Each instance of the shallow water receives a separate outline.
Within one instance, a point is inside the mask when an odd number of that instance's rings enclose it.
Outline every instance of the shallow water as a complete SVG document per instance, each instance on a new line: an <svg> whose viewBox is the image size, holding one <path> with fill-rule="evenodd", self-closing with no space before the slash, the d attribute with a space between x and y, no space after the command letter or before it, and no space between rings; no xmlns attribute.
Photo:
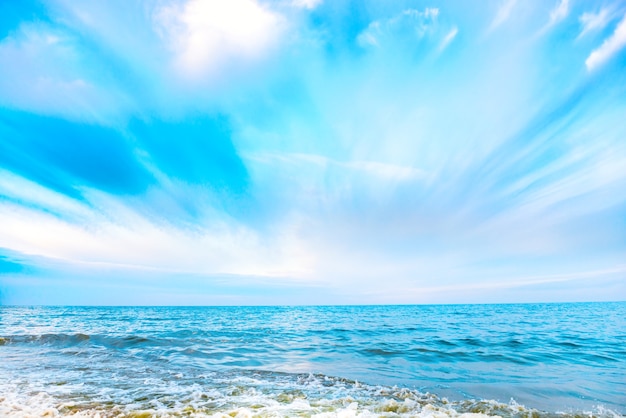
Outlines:
<svg viewBox="0 0 626 418"><path fill-rule="evenodd" d="M509 416L593 415L616 416L626 414L626 303L586 303L580 304L289 307L0 307L0 416L74 415L79 416L319 416L409 416L432 417L474 414Z"/></svg>

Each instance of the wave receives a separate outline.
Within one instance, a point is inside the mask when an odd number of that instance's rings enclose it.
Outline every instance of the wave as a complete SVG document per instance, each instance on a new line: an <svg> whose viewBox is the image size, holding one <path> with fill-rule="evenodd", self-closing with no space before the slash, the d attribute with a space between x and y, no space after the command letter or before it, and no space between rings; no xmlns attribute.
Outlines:
<svg viewBox="0 0 626 418"><path fill-rule="evenodd" d="M168 386L169 390L165 391L161 387L153 388L151 384L159 386L157 382L145 382L147 386L134 388L112 398L110 391L105 395L85 394L79 396L75 393L70 397L56 396L43 392L26 393L17 387L4 392L0 398L0 417L38 417L42 416L103 417L179 417L183 416L221 418L238 417L278 417L347 418L395 417L440 418L475 418L492 417L515 418L624 418L616 412L598 407L593 411L566 411L549 413L526 407L515 402L503 403L492 400L475 400L450 401L432 394L404 388L366 385L351 380L320 375L294 375L269 372L253 372L245 374L223 376L207 375L210 385L200 382L186 386Z"/></svg>
<svg viewBox="0 0 626 418"><path fill-rule="evenodd" d="M257 361L252 358L257 354L267 353L276 348L272 346L256 348L249 345L239 345L239 338L232 344L220 340L220 348L209 338L180 338L177 334L176 338L167 338L149 337L138 335L90 335L82 333L71 334L57 333L59 334L48 333L37 335L17 335L0 337L0 345L39 345L59 348L82 347L86 346L101 347L118 350L142 347L172 349L166 353L197 358L209 358L216 360L230 356L248 360L240 365L249 367L262 365ZM489 353L477 348L471 350L460 348L449 350L454 344L444 340L436 340L436 345L445 344L448 348L425 347L411 348L400 350L383 346L362 348L356 347L358 352L364 356L388 358L397 357L406 359L410 361L418 361L424 364L446 361L451 362L506 362L523 365L532 363L520 355L509 355ZM316 351L317 347L306 347L300 346L299 351ZM602 359L607 360L613 360L608 357ZM596 355L596 359L600 359L600 355Z"/></svg>
<svg viewBox="0 0 626 418"><path fill-rule="evenodd" d="M67 347L71 346L87 344L101 345L112 348L125 348L152 342L156 342L146 337L131 335L117 337L113 336L89 335L81 333L71 334L57 334L47 333L49 334L29 335L17 335L0 337L0 345L38 344L42 345L59 346Z"/></svg>

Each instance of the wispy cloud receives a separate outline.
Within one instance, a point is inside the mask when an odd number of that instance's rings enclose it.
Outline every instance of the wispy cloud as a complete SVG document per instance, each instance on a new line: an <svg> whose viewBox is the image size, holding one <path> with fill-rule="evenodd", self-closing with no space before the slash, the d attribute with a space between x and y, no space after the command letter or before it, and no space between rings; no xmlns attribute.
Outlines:
<svg viewBox="0 0 626 418"><path fill-rule="evenodd" d="M595 284L589 287L587 293L591 295L597 293L599 288L611 287L618 291L623 291L624 287L620 279L626 271L624 265L618 265L612 268L571 273L539 276L517 277L511 277L506 280L490 281L478 280L474 282L457 285L441 286L426 286L415 288L409 287L404 290L403 300L419 300L425 303L435 303L450 300L450 295L456 294L461 288L466 298L452 299L456 302L485 300L485 295L499 295L498 298L487 297L486 300L493 301L522 302L539 300L544 301L588 301L585 297L577 298L570 290L565 290L560 296L554 297L545 288L551 286L570 288L577 288L583 283L593 282ZM379 296L388 300L397 300L398 296L381 290ZM602 300L616 300L613 298L607 297Z"/></svg>
<svg viewBox="0 0 626 418"><path fill-rule="evenodd" d="M109 123L123 115L133 106L132 100L113 85L95 77L92 71L84 68L76 40L72 34L43 23L24 23L8 37L0 41L0 62L11 64L0 66L0 105L7 107L91 122Z"/></svg>
<svg viewBox="0 0 626 418"><path fill-rule="evenodd" d="M518 0L504 0L500 5L488 29L488 33L489 32L494 30L500 26L509 19L514 8Z"/></svg>
<svg viewBox="0 0 626 418"><path fill-rule="evenodd" d="M562 21L568 16L570 9L569 4L569 0L560 0L558 4L555 7L550 13L549 18L548 27L551 27L558 23Z"/></svg>
<svg viewBox="0 0 626 418"><path fill-rule="evenodd" d="M98 204L100 213L82 209L82 216L63 219L34 208L29 208L19 204L5 203L0 207L0 215L12 222L0 224L0 247L10 248L19 252L59 260L69 264L84 264L153 271L201 274L246 274L274 276L294 276L305 278L310 267L307 254L287 230L281 231L279 240L266 241L254 231L235 221L222 218L218 221L196 224L192 233L187 233L173 225L167 226L156 220L151 220L135 208L120 203L101 193L92 192L91 202Z"/></svg>
<svg viewBox="0 0 626 418"><path fill-rule="evenodd" d="M381 46L403 41L414 42L421 39L434 30L434 25L439 15L439 9L435 8L425 8L424 10L408 9L390 18L382 20L376 20L370 23L367 28L358 35L357 40L360 45L364 47L369 46Z"/></svg>
<svg viewBox="0 0 626 418"><path fill-rule="evenodd" d="M454 40L458 33L458 29L459 28L455 27L449 31L443 39L440 44L439 48L440 52L447 48L450 43Z"/></svg>
<svg viewBox="0 0 626 418"><path fill-rule="evenodd" d="M565 20L569 14L570 8L569 0L559 0L559 1L550 12L548 22L541 28L537 34L537 36L541 36L553 28L561 22Z"/></svg>
<svg viewBox="0 0 626 418"><path fill-rule="evenodd" d="M576 39L579 39L584 37L590 33L594 32L599 31L605 28L612 18L612 14L608 8L603 8L596 13L590 12L586 12L582 14L579 18L580 23L582 28L580 33Z"/></svg>
<svg viewBox="0 0 626 418"><path fill-rule="evenodd" d="M319 6L321 4L322 4L323 0L293 0L292 3L294 6L307 9L312 10Z"/></svg>
<svg viewBox="0 0 626 418"><path fill-rule="evenodd" d="M361 161L357 160L349 161L339 161L321 155L296 153L272 154L263 153L247 155L246 158L252 161L273 164L277 163L289 165L303 163L301 162L312 164L322 169L335 168L352 172L356 176L366 175L386 180L396 180L401 181L419 179L423 179L428 176L426 172L418 168L372 161Z"/></svg>
<svg viewBox="0 0 626 418"><path fill-rule="evenodd" d="M618 24L613 34L604 41L601 46L591 52L585 62L586 67L590 71L594 71L603 65L626 46L626 14Z"/></svg>

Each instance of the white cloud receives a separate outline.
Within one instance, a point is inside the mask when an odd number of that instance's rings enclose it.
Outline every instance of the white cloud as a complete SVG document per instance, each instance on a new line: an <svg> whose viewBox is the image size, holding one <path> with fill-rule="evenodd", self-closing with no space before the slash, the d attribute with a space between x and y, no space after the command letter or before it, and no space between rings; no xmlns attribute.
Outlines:
<svg viewBox="0 0 626 418"><path fill-rule="evenodd" d="M307 163L312 165L321 169L331 169L333 168L343 170L348 174L355 176L354 179L361 179L361 176L367 176L371 179L406 181L426 178L429 175L423 170L413 167L401 165L370 161L355 160L351 161L338 161L321 155L297 153L289 153L279 154L264 153L260 154L253 154L245 156L249 161L266 164L274 164L285 165Z"/></svg>
<svg viewBox="0 0 626 418"><path fill-rule="evenodd" d="M488 30L491 31L495 29L508 20L510 16L513 9L517 2L517 0L507 0L501 4L497 11L495 16Z"/></svg>
<svg viewBox="0 0 626 418"><path fill-rule="evenodd" d="M443 39L439 47L439 51L442 51L451 43L458 33L458 28L454 27Z"/></svg>
<svg viewBox="0 0 626 418"><path fill-rule="evenodd" d="M602 269L589 271L544 275L539 275L523 277L512 277L493 282L475 282L464 284L456 284L448 286L437 286L415 289L422 292L443 292L447 291L451 292L477 289L478 290L487 290L492 291L497 289L510 288L517 288L527 286L542 284L569 282L584 279L596 278L626 273L626 265L618 265ZM406 289L409 291L414 289Z"/></svg>
<svg viewBox="0 0 626 418"><path fill-rule="evenodd" d="M355 161L353 162L345 162L347 163L335 162L338 166L343 167L365 174L380 178L401 181L406 181L425 177L425 171L411 167L377 162L365 161Z"/></svg>
<svg viewBox="0 0 626 418"><path fill-rule="evenodd" d="M43 24L23 24L15 33L0 42L0 106L75 119L102 122L110 121L129 110L132 105L128 97L110 86L102 86L90 79L92 75L87 69L82 68L83 58L72 37L62 32L54 30Z"/></svg>
<svg viewBox="0 0 626 418"><path fill-rule="evenodd" d="M276 42L281 29L282 17L258 4L253 0L232 0L228 1L212 0L190 0L183 6L172 5L164 7L156 14L157 29L174 51L178 68L187 75L196 76L214 73L228 61L234 58L253 59L259 58Z"/></svg>
<svg viewBox="0 0 626 418"><path fill-rule="evenodd" d="M542 36L547 32L553 27L562 21L568 16L569 12L569 0L560 0L551 11L549 15L549 21L537 32L536 36Z"/></svg>
<svg viewBox="0 0 626 418"><path fill-rule="evenodd" d="M579 19L582 29L578 37L581 38L591 32L600 30L604 28L609 22L611 20L611 16L607 8L603 8L597 13L586 12L581 15Z"/></svg>
<svg viewBox="0 0 626 418"><path fill-rule="evenodd" d="M255 231L225 216L199 224L192 231L152 220L133 208L108 195L93 191L85 190L96 210L86 210L82 207L72 209L81 222L62 219L39 209L8 202L0 202L0 247L27 254L65 261L71 264L130 268L143 270L200 274L231 274L306 278L311 266L312 259L298 237L297 224L291 219L287 219L275 230L276 234L270 239L263 238ZM38 201L45 199L50 207L62 209L68 205L57 197L41 195Z"/></svg>
<svg viewBox="0 0 626 418"><path fill-rule="evenodd" d="M616 28L613 34L603 42L601 46L593 51L586 60L585 63L588 71L594 71L605 63L619 51L626 46L626 14Z"/></svg>
<svg viewBox="0 0 626 418"><path fill-rule="evenodd" d="M367 26L369 27L358 35L357 40L360 46L364 47L369 46L373 46L375 47L380 45L377 38L381 32L380 27L380 22L374 21Z"/></svg>
<svg viewBox="0 0 626 418"><path fill-rule="evenodd" d="M548 28L560 22L568 16L569 10L569 0L561 0L557 6L551 11L550 15L550 19L548 23Z"/></svg>
<svg viewBox="0 0 626 418"><path fill-rule="evenodd" d="M54 214L63 214L64 218L81 219L86 217L90 214L87 206L80 203L76 200L68 197L60 193L56 192L4 169L0 169L0 195L9 199L34 208L43 208L47 211Z"/></svg>
<svg viewBox="0 0 626 418"><path fill-rule="evenodd" d="M402 12L402 16L410 16L418 18L436 18L439 14L439 9L437 8L425 8L424 11L420 11L416 9L409 9L405 10Z"/></svg>
<svg viewBox="0 0 626 418"><path fill-rule="evenodd" d="M324 0L293 0L292 5L296 7L303 8L311 10L314 9L320 5L323 1Z"/></svg>
<svg viewBox="0 0 626 418"><path fill-rule="evenodd" d="M426 8L422 11L414 9L408 9L393 17L385 20L376 20L370 23L366 29L357 36L357 41L362 47L373 46L377 47L387 42L391 43L399 37L409 38L409 42L422 38L430 31L434 28L434 24L439 14L439 9L435 8Z"/></svg>

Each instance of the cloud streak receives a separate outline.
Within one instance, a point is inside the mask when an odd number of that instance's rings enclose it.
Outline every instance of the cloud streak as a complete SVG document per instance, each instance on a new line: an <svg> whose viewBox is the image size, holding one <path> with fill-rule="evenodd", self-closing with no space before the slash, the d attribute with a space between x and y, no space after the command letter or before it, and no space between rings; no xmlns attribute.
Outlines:
<svg viewBox="0 0 626 418"><path fill-rule="evenodd" d="M488 30L489 32L494 30L500 26L507 21L510 17L513 10L517 3L517 0L507 0L502 2L495 15L490 25Z"/></svg>
<svg viewBox="0 0 626 418"><path fill-rule="evenodd" d="M441 42L439 48L440 52L447 48L450 43L454 40L458 33L458 28L454 27L446 35Z"/></svg>
<svg viewBox="0 0 626 418"><path fill-rule="evenodd" d="M550 13L549 18L548 27L554 26L556 24L562 21L566 18L568 14L570 9L569 0L560 0L558 4Z"/></svg>
<svg viewBox="0 0 626 418"><path fill-rule="evenodd" d="M604 41L601 46L591 52L585 62L586 67L590 71L594 71L602 66L626 46L626 14L618 24L613 34Z"/></svg>
<svg viewBox="0 0 626 418"><path fill-rule="evenodd" d="M608 8L603 8L596 13L590 12L586 12L581 15L579 19L580 23L582 27L581 31L577 39L582 38L593 32L599 31L605 28L611 19L612 18L611 13Z"/></svg>

